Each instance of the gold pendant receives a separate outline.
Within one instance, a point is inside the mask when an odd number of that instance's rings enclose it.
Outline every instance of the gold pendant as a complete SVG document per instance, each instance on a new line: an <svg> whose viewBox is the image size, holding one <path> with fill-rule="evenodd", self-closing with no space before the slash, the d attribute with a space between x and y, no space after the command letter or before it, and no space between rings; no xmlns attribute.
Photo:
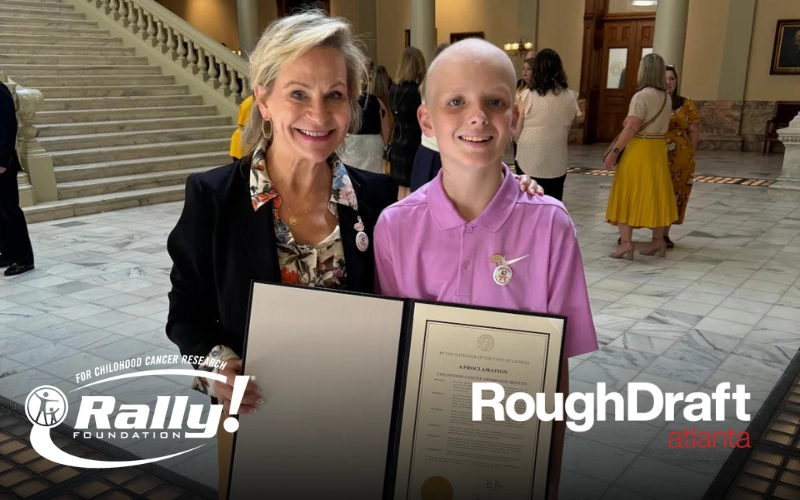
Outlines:
<svg viewBox="0 0 800 500"><path fill-rule="evenodd" d="M294 215L290 217L289 220L290 225L295 226L298 224L298 218Z"/></svg>

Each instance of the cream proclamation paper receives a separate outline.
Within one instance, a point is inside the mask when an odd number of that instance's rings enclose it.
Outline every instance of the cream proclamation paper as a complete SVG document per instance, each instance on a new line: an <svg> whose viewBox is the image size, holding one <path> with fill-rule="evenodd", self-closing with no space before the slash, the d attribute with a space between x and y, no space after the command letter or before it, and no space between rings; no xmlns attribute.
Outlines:
<svg viewBox="0 0 800 500"><path fill-rule="evenodd" d="M482 422L472 422L472 382L497 382L505 388L506 396L518 392L555 394L557 385L564 319L415 303L397 467L395 500L471 499L500 500L541 499L545 494L553 422L540 421L536 417L524 422L493 420L494 410L485 408ZM553 401L550 396L547 411L553 411ZM517 412L524 411L519 403Z"/></svg>

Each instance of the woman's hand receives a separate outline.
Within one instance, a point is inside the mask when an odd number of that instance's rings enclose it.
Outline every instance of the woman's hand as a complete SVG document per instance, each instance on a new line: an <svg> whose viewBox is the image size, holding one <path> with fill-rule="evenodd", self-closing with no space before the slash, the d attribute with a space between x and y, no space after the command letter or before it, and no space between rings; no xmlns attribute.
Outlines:
<svg viewBox="0 0 800 500"><path fill-rule="evenodd" d="M233 386L236 376L241 374L241 369L242 363L241 359L234 359L227 362L226 366L218 373L226 377L226 382L215 381L214 389L217 398L223 406L224 415L229 416L231 399L233 392ZM243 396L238 410L238 414L242 414L255 413L256 409L263 403L263 399L260 394L260 388L256 385L254 381L250 380Z"/></svg>
<svg viewBox="0 0 800 500"><path fill-rule="evenodd" d="M609 170L613 168L617 161L619 154L613 151L611 151L605 158L603 167L605 170Z"/></svg>
<svg viewBox="0 0 800 500"><path fill-rule="evenodd" d="M529 195L536 195L543 196L545 193L541 186L539 186L537 182L527 175L519 175L513 174L519 183L520 191L525 192L527 191Z"/></svg>

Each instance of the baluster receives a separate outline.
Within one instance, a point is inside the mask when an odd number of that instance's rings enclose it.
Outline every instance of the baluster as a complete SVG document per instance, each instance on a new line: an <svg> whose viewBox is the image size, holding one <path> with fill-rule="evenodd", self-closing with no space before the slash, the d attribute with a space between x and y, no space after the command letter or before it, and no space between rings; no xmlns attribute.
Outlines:
<svg viewBox="0 0 800 500"><path fill-rule="evenodd" d="M126 5L126 0L120 0L119 5L118 11L119 19L124 23L122 24L127 26L127 15L128 13Z"/></svg>
<svg viewBox="0 0 800 500"><path fill-rule="evenodd" d="M100 7L102 11L106 14L110 13L109 4L109 0L100 0Z"/></svg>
<svg viewBox="0 0 800 500"><path fill-rule="evenodd" d="M176 40L174 35L174 31L171 27L167 27L167 53L172 57L174 57L176 50L177 45Z"/></svg>
<svg viewBox="0 0 800 500"><path fill-rule="evenodd" d="M185 43L185 39L182 34L178 33L177 36L177 40L178 44L177 49L178 59L182 66L186 67L187 60L186 55L187 57L187 51Z"/></svg>
<svg viewBox="0 0 800 500"><path fill-rule="evenodd" d="M229 81L228 76L228 69L226 64L220 62L220 68L218 82L223 92L227 93Z"/></svg>
<svg viewBox="0 0 800 500"><path fill-rule="evenodd" d="M147 40L150 41L154 40L156 33L156 31L152 14L148 13L146 14L147 24Z"/></svg>
<svg viewBox="0 0 800 500"><path fill-rule="evenodd" d="M137 25L138 31L139 33L143 33L146 27L146 23L144 19L145 14L144 13L142 9L143 8L138 8L137 11Z"/></svg>
<svg viewBox="0 0 800 500"><path fill-rule="evenodd" d="M217 61L215 56L209 53L208 58L208 71L207 73L209 77L209 82L212 86L212 87L216 88L218 84L217 78L218 76Z"/></svg>
<svg viewBox="0 0 800 500"><path fill-rule="evenodd" d="M241 87L240 96L242 100L246 99L249 95L248 83L246 78L242 75L242 83Z"/></svg>
<svg viewBox="0 0 800 500"><path fill-rule="evenodd" d="M119 4L119 0L110 0L109 5L110 13L114 19L119 19L118 14Z"/></svg>
<svg viewBox="0 0 800 500"><path fill-rule="evenodd" d="M129 26L133 27L134 23L136 23L137 19L136 9L135 5L131 3L129 10L128 16Z"/></svg>
<svg viewBox="0 0 800 500"><path fill-rule="evenodd" d="M159 47L163 53L164 51L166 36L163 24L161 21L157 21L157 34L156 38L157 42L157 47Z"/></svg>
<svg viewBox="0 0 800 500"><path fill-rule="evenodd" d="M205 53L205 51L202 47L198 47L198 64L197 66L199 70L198 76L200 76L204 81L207 77L207 73L208 65Z"/></svg>
<svg viewBox="0 0 800 500"><path fill-rule="evenodd" d="M197 56L195 53L195 46L194 42L190 41L188 43L188 60L190 69L194 72L196 68L196 64L198 60Z"/></svg>
<svg viewBox="0 0 800 500"><path fill-rule="evenodd" d="M231 75L230 80L230 84L229 88L233 96L237 96L239 91L237 72L232 67L230 70Z"/></svg>

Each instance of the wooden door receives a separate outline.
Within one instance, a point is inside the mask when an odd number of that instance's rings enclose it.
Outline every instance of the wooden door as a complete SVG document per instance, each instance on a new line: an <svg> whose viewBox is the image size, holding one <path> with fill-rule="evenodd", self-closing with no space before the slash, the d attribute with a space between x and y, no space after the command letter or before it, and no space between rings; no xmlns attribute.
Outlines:
<svg viewBox="0 0 800 500"><path fill-rule="evenodd" d="M596 140L600 142L610 142L621 130L628 111L630 100L637 88L637 78L640 62L643 56L652 51L655 19L606 18L603 30L603 56L601 70L601 83L599 97L598 115L596 123Z"/></svg>

